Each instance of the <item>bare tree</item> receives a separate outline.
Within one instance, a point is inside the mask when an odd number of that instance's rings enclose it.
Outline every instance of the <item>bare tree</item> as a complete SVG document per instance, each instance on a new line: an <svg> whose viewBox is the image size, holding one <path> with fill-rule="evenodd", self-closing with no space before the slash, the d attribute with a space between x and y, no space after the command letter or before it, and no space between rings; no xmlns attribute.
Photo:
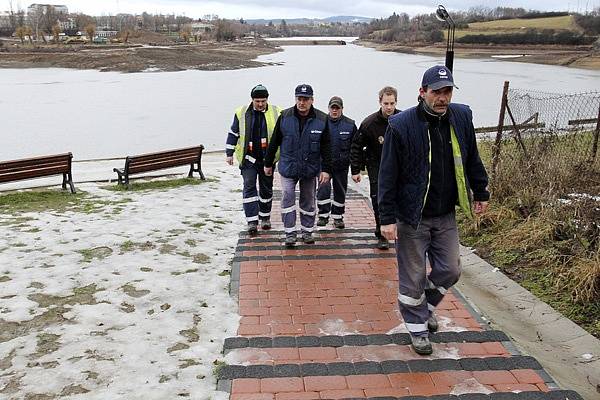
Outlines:
<svg viewBox="0 0 600 400"><path fill-rule="evenodd" d="M59 24L57 22L56 24L52 26L52 36L53 34L55 44L58 44L60 34L62 31L62 30Z"/></svg>
<svg viewBox="0 0 600 400"><path fill-rule="evenodd" d="M88 24L85 28L85 31L87 36L92 44L93 44L93 39L95 35L96 31L96 26L92 24Z"/></svg>
<svg viewBox="0 0 600 400"><path fill-rule="evenodd" d="M180 37L184 40L189 43L189 39L191 38L192 34L192 30L191 25L187 24L185 25L184 25L180 33Z"/></svg>
<svg viewBox="0 0 600 400"><path fill-rule="evenodd" d="M26 28L23 26L18 26L15 31L15 35L21 40L21 44L24 44L24 38L26 35Z"/></svg>

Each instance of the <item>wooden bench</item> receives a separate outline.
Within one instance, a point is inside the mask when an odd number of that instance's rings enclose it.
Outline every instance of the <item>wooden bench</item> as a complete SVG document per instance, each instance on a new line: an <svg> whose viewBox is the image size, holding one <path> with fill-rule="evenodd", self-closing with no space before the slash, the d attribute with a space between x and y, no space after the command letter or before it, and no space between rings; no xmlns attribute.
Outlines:
<svg viewBox="0 0 600 400"><path fill-rule="evenodd" d="M67 190L67 184L69 185L71 193L76 193L72 178L72 153L61 154L9 161L0 161L0 183L36 178L62 174L63 178L62 186L63 190Z"/></svg>
<svg viewBox="0 0 600 400"><path fill-rule="evenodd" d="M186 165L190 165L188 177L192 177L194 172L198 172L202 180L206 179L201 169L201 159L204 146L200 145L198 146L159 152L126 157L125 165L123 169L114 168L113 171L117 173L118 177L118 184L129 185L129 175Z"/></svg>

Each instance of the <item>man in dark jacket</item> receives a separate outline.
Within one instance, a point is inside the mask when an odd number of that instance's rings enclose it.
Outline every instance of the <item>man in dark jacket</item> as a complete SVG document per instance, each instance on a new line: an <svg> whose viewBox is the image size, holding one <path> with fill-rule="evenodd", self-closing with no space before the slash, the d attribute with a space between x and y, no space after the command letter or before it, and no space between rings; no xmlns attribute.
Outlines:
<svg viewBox="0 0 600 400"><path fill-rule="evenodd" d="M348 172L350 164L350 147L357 130L354 120L349 118L343 114L343 101L339 96L335 96L330 99L329 104L328 126L331 144L331 152L332 174L330 182L325 183L319 186L317 193L318 217L317 226L325 226L328 222L330 214L335 228L342 229L345 227L343 218L345 211L345 202L348 180ZM331 197L332 185L333 187L333 201Z"/></svg>
<svg viewBox="0 0 600 400"><path fill-rule="evenodd" d="M376 112L370 115L361 123L358 134L354 138L351 149L351 169L352 179L357 183L361 181L360 171L366 166L369 178L370 191L376 226L375 235L378 239L377 247L382 250L386 250L390 247L387 239L381 235L380 227L379 212L377 200L378 186L378 179L381 156L384 141L384 137L388 124L388 118L392 115L396 114L400 111L396 109L397 97L397 90L390 86L382 88L379 92L379 99L380 109Z"/></svg>
<svg viewBox="0 0 600 400"><path fill-rule="evenodd" d="M252 102L236 109L226 143L226 161L229 165L233 165L234 155L239 166L243 180L243 206L248 226L247 230L250 235L256 235L259 221L262 229L271 229L270 217L272 201L273 178L264 174L263 160L280 111L278 107L267 103L269 94L266 87L262 85L256 85L251 91ZM257 193L257 180L259 188Z"/></svg>
<svg viewBox="0 0 600 400"><path fill-rule="evenodd" d="M282 218L286 235L285 242L286 247L291 247L295 245L297 236L296 227L296 215L295 188L299 184L300 195L299 203L302 238L303 242L307 244L315 243L312 235L315 219L315 199L316 179L318 175L320 184L328 182L331 173L330 139L328 131L327 115L313 107L313 90L311 86L306 84L301 84L295 88L296 105L284 110L279 117L265 157L264 171L267 176L273 176L273 166L277 152L280 151L279 172L281 176L282 197L281 204Z"/></svg>
<svg viewBox="0 0 600 400"><path fill-rule="evenodd" d="M436 66L427 70L424 74L419 92L419 104L391 118L385 138L379 177L379 206L382 234L389 240L396 240L399 281L399 306L405 324L411 335L413 348L419 354L431 354L432 348L428 338L429 332L437 330L438 324L433 312L448 290L458 281L460 273L459 242L455 217L455 205L459 206L468 216L485 211L489 198L487 174L479 156L470 108L466 105L450 103L455 85L451 72L445 66ZM426 265L427 257L432 271L427 276Z"/></svg>

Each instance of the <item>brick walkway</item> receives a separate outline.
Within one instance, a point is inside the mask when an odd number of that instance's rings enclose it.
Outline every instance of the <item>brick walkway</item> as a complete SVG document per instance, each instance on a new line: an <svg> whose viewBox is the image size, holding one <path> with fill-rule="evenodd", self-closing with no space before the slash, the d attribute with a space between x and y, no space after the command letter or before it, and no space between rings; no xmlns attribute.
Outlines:
<svg viewBox="0 0 600 400"><path fill-rule="evenodd" d="M450 291L437 310L441 330L430 337L434 348L433 356L423 357L413 352L397 306L397 267L394 250L382 251L376 249L370 200L351 192L346 201L346 230L335 230L330 226L315 233L315 245L298 245L293 249L284 249L277 199L273 208L274 231L261 232L253 239L241 233L234 261L230 293L239 299L240 324L237 337L226 339L224 346L227 365L219 369L219 389L229 391L231 400L338 399L392 399L409 396L434 396L438 400L454 398L473 400L496 399L534 399L573 400L582 399L576 392L560 390L535 359L521 355L503 332L490 330L455 290Z"/></svg>

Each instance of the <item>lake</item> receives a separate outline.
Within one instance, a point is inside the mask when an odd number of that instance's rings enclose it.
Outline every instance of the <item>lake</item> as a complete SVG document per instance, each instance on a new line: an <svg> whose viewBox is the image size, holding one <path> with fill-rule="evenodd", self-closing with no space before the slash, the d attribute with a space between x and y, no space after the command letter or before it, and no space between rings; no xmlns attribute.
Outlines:
<svg viewBox="0 0 600 400"><path fill-rule="evenodd" d="M350 44L345 46L286 46L283 52L262 56L258 60L278 64L259 68L229 71L152 72L131 74L85 70L51 69L0 69L0 106L2 122L1 129L0 160L72 151L76 160L113 157L201 144L208 150L223 149L235 107L250 101L249 90L258 83L266 85L270 93L270 102L285 108L294 104L293 89L300 83L310 83L315 90L315 107L325 110L330 96L337 95L344 99L346 115L356 120L358 125L363 118L378 109L378 90L385 85L395 86L399 90L398 107L403 109L414 105L423 71L430 66L443 63L444 59L426 56L383 52ZM468 103L473 110L476 126L496 125L503 82L509 80L512 87L551 92L573 93L600 90L600 72L562 67L500 61L491 59L454 59L455 82L460 89L455 91L453 102Z"/></svg>

